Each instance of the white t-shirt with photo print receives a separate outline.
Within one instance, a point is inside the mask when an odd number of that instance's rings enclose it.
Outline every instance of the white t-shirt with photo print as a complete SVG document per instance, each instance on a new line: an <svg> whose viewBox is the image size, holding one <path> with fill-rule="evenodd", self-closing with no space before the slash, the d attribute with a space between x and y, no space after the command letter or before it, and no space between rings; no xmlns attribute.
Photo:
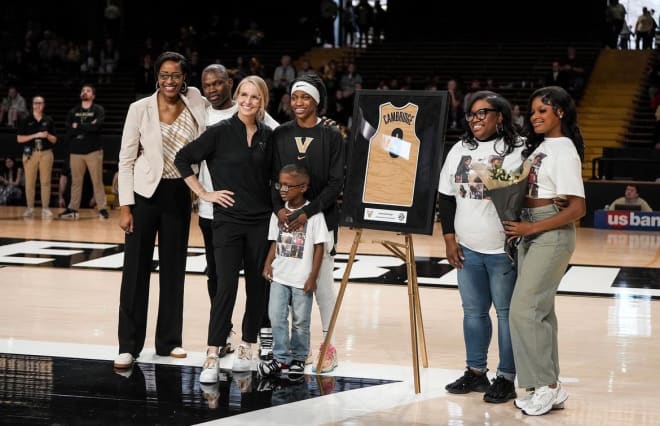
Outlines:
<svg viewBox="0 0 660 426"><path fill-rule="evenodd" d="M524 145L521 140L520 147L515 148L513 152L503 157L500 153L504 152L505 148L504 141L499 138L491 141L479 142L477 149L471 149L459 140L450 150L441 170L438 191L446 195L455 196L457 204L454 225L457 241L462 245L474 251L487 254L500 253L504 252L505 235L495 207L488 197L488 191L479 178L478 170L482 173L487 172L497 165L501 165L504 170L510 173L520 167L523 161L522 152Z"/></svg>
<svg viewBox="0 0 660 426"><path fill-rule="evenodd" d="M276 242L276 254L272 264L272 280L281 284L297 288L303 288L312 270L313 262L314 244L324 243L324 251L331 251L332 239L328 230L322 213L318 213L310 217L301 231L284 231L279 228L277 215L272 214L269 226L268 240ZM287 202L284 207L291 212L299 209L290 209ZM305 205L309 204L308 200Z"/></svg>

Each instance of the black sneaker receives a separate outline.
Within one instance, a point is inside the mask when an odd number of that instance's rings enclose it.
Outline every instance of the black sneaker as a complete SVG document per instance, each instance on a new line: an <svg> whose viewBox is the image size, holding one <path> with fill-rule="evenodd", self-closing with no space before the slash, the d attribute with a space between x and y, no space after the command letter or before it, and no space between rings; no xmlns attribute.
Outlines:
<svg viewBox="0 0 660 426"><path fill-rule="evenodd" d="M70 219L74 220L79 218L79 214L78 211L73 209L68 208L57 216L61 219Z"/></svg>
<svg viewBox="0 0 660 426"><path fill-rule="evenodd" d="M298 381L304 379L305 361L303 360L292 360L289 366L288 375L289 380L294 381Z"/></svg>
<svg viewBox="0 0 660 426"><path fill-rule="evenodd" d="M109 217L108 211L105 209L101 209L97 212L99 213L99 218L104 219L108 219Z"/></svg>
<svg viewBox="0 0 660 426"><path fill-rule="evenodd" d="M465 394L471 392L484 392L489 391L490 383L485 373L478 375L468 368L462 377L451 383L445 386L446 391L453 394Z"/></svg>
<svg viewBox="0 0 660 426"><path fill-rule="evenodd" d="M258 364L258 372L261 377L266 377L271 376L280 375L282 371L282 363L274 359L267 361L263 361Z"/></svg>
<svg viewBox="0 0 660 426"><path fill-rule="evenodd" d="M501 376L497 376L493 381L491 386L485 393L483 398L485 402L494 403L503 403L518 397L515 391L515 384L512 382Z"/></svg>

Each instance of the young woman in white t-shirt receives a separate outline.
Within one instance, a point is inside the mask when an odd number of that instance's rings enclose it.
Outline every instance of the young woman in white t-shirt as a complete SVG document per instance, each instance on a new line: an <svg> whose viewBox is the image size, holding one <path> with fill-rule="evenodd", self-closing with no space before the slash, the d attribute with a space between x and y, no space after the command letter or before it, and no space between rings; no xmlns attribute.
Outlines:
<svg viewBox="0 0 660 426"><path fill-rule="evenodd" d="M584 216L586 210L581 161L584 155L584 144L577 122L577 113L573 99L562 87L550 86L536 90L531 96L528 109L529 116L525 123L527 161L531 162L528 193L520 222L504 221L504 229L508 236L523 237L518 247L518 275L511 302L509 317L512 342L519 386L531 391L527 396L515 400L515 405L529 415L542 415L553 409L561 408L568 395L559 382L559 368L557 334L557 319L555 311L555 295L575 247L575 221ZM560 210L553 202L554 197L566 198L568 204Z"/></svg>

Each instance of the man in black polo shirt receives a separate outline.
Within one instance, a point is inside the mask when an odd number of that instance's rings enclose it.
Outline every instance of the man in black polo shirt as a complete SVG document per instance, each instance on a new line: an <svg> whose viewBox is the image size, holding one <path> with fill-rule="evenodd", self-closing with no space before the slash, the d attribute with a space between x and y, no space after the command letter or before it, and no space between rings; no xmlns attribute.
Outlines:
<svg viewBox="0 0 660 426"><path fill-rule="evenodd" d="M80 94L81 103L69 111L66 120L66 126L70 144L71 196L68 208L58 216L62 219L77 219L79 215L85 171L88 170L91 178L97 207L100 219L108 219L105 191L103 183L103 150L101 138L101 130L105 116L104 108L94 102L95 98L95 88L90 84L84 84Z"/></svg>
<svg viewBox="0 0 660 426"><path fill-rule="evenodd" d="M17 142L23 145L23 154L22 159L25 172L25 185L27 208L23 217L32 217L34 209L37 174L38 172L41 190L42 218L51 219L53 215L49 208L51 187L51 178L54 159L52 148L57 141L54 123L51 117L43 114L45 103L43 96L34 96L32 103L32 114L20 123L17 132Z"/></svg>

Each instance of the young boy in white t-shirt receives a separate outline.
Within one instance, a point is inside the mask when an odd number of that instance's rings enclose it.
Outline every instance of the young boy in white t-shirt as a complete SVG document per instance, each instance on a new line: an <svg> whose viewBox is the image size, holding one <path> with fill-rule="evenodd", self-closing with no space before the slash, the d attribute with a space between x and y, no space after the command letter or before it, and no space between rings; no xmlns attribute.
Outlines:
<svg viewBox="0 0 660 426"><path fill-rule="evenodd" d="M273 359L261 362L258 367L259 375L264 376L278 375L287 367L290 378L295 380L304 377L305 360L309 353L310 343L310 321L313 296L324 253L331 241L323 214L319 213L309 218L303 228L295 231L290 230L286 222L280 228L277 216L273 214L270 221L268 238L272 243L265 262L263 276L271 282L269 305L268 310L273 332ZM281 169L278 182L273 184L285 203L285 208L295 213L307 204L304 195L309 183L309 174L304 167L290 163ZM289 310L291 314L291 322L289 325ZM289 215L292 221L296 215Z"/></svg>

